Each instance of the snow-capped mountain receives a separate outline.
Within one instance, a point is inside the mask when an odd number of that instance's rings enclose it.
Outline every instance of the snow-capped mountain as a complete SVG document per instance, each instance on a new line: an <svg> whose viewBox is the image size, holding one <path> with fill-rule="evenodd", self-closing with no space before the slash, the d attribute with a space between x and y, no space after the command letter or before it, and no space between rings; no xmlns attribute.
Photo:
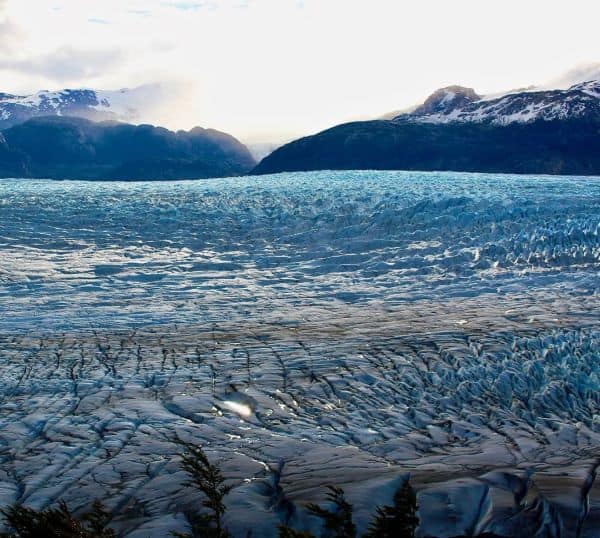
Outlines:
<svg viewBox="0 0 600 538"><path fill-rule="evenodd" d="M546 90L542 91L531 90L519 91L492 98L479 96L473 89L456 86L451 86L438 90L427 99L424 104L409 113L400 114L393 119L397 121L407 121L425 123L489 123L497 125L507 125L513 123L527 123L539 120L557 120L589 118L595 120L600 120L600 79L575 84L567 89Z"/></svg>
<svg viewBox="0 0 600 538"><path fill-rule="evenodd" d="M458 86L451 86L438 90L421 105L387 119L352 122L336 126L316 134L287 144L265 157L254 170L254 174L268 174L286 171L374 169L413 170L438 170L540 174L600 175L600 77L584 82L578 82L565 89L546 90L529 88L494 96L480 96L474 90Z"/></svg>
<svg viewBox="0 0 600 538"><path fill-rule="evenodd" d="M140 118L140 105L144 103L153 89L149 86L143 86L138 88L113 91L103 91L87 89L67 89L56 91L41 91L31 95L14 95L0 92L0 130L16 125L34 117L54 115L82 117L93 120L118 120L130 122L134 122Z"/></svg>

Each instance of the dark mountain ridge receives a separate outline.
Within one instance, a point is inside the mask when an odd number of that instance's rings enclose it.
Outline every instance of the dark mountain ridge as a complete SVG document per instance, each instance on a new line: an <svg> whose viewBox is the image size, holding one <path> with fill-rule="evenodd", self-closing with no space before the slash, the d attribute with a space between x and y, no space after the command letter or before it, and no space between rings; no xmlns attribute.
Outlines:
<svg viewBox="0 0 600 538"><path fill-rule="evenodd" d="M211 129L195 128L189 131L174 132L164 128L147 125L134 125L109 121L97 123L82 118L55 116L34 118L2 131L0 141L0 177L70 179L116 179L133 180L205 178L240 175L248 172L256 163L246 147L230 135Z"/></svg>
<svg viewBox="0 0 600 538"><path fill-rule="evenodd" d="M399 115L393 119L347 123L295 141L283 146L261 161L252 173L259 174L326 169L398 169L431 171L442 170L486 172L600 175L600 81L588 81L563 90L517 92L493 99L480 98L472 89L455 86L440 89L413 111Z"/></svg>
<svg viewBox="0 0 600 538"><path fill-rule="evenodd" d="M369 169L392 170L453 171L504 173L529 173L587 175L600 175L600 124L579 120L546 122L540 121L530 124L513 124L502 127L485 124L431 124L376 120L344 124L288 144L267 157L253 170L254 175L290 171Z"/></svg>

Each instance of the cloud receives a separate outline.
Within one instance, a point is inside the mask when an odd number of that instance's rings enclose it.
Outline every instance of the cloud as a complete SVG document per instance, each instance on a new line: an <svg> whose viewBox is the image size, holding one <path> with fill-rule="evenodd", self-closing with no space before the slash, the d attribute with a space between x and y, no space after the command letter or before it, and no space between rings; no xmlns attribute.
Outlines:
<svg viewBox="0 0 600 538"><path fill-rule="evenodd" d="M429 2L386 0L368 3L362 0L110 0L97 3L72 0L0 0L0 73L4 91L32 93L42 88L87 87L110 89L139 86L153 81L183 80L181 87L145 108L149 117L142 121L168 123L169 127L213 126L241 137L270 140L306 134L357 117L375 117L387 110L397 110L421 101L435 88L460 83L488 94L545 82L580 62L600 60L600 47L596 29L600 8L600 1L590 7L589 0L572 0L573 9L560 9L560 2L507 0L507 8L497 12L498 23L490 27L486 11L472 9L471 0L437 3L433 12ZM87 22L90 18L110 21L109 25ZM568 81L587 77L582 69ZM544 24L534 24L543 8ZM505 40L504 29L511 27L511 39ZM7 36L17 30L21 33L15 39Z"/></svg>
<svg viewBox="0 0 600 538"><path fill-rule="evenodd" d="M29 75L41 75L51 80L59 82L92 78L102 75L110 68L117 66L123 60L123 54L119 49L103 50L78 50L66 45L53 52L35 57L15 60L0 60L0 69L9 70Z"/></svg>
<svg viewBox="0 0 600 538"><path fill-rule="evenodd" d="M0 50L5 50L9 49L17 36L18 32L18 28L9 20L0 21Z"/></svg>
<svg viewBox="0 0 600 538"><path fill-rule="evenodd" d="M106 25L110 24L110 21L106 19L98 18L88 18L88 22L90 23L97 24Z"/></svg>
<svg viewBox="0 0 600 538"><path fill-rule="evenodd" d="M177 1L176 1L171 1L167 2L162 2L161 5L185 11L195 11L202 7L205 7L207 4L204 2ZM214 4L210 4L211 6Z"/></svg>
<svg viewBox="0 0 600 538"><path fill-rule="evenodd" d="M152 12L148 10L144 9L135 9L133 10L128 10L127 13L143 17L147 17L151 16Z"/></svg>
<svg viewBox="0 0 600 538"><path fill-rule="evenodd" d="M20 31L17 25L12 22L7 16L3 18L3 14L5 11L8 4L8 0L0 0L0 51L6 51L11 49L20 36Z"/></svg>
<svg viewBox="0 0 600 538"><path fill-rule="evenodd" d="M572 85L591 80L596 80L600 79L600 62L594 62L577 65L575 68L569 70L557 78L551 81L548 85L548 87L561 88L567 88Z"/></svg>

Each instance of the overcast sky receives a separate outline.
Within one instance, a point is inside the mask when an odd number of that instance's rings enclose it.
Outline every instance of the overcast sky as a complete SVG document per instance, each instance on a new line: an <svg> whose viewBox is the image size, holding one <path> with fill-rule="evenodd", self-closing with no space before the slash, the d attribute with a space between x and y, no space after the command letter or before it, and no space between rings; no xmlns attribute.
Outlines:
<svg viewBox="0 0 600 538"><path fill-rule="evenodd" d="M600 0L504 0L500 2L476 0L0 0L0 91L23 92L70 87L113 89L161 82L174 90L171 104L148 120L174 127L209 126L224 130L246 140L269 140L307 134L347 120L376 116L420 102L436 88L457 83L488 93L547 82L576 67L600 61L598 30Z"/></svg>

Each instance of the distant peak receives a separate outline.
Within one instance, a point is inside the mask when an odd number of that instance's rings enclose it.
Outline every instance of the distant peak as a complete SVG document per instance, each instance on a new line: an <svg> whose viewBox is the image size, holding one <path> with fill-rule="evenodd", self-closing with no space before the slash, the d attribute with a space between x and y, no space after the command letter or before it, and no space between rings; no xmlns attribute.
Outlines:
<svg viewBox="0 0 600 538"><path fill-rule="evenodd" d="M600 98L600 78L591 80L579 83L574 85L569 88L569 91L578 90L583 92L593 97Z"/></svg>
<svg viewBox="0 0 600 538"><path fill-rule="evenodd" d="M430 95L424 103L413 112L419 114L444 113L448 113L457 108L462 107L469 103L482 99L473 89L456 85L453 85L436 90L432 95Z"/></svg>
<svg viewBox="0 0 600 538"><path fill-rule="evenodd" d="M526 123L541 120L547 121L580 118L587 118L596 121L600 118L600 80L595 79L577 83L567 89L535 89L515 90L511 92L494 96L481 97L472 89L459 86L450 86L437 90L424 103L413 111L396 116L394 120L427 123L489 123L499 125L507 125L513 123Z"/></svg>

